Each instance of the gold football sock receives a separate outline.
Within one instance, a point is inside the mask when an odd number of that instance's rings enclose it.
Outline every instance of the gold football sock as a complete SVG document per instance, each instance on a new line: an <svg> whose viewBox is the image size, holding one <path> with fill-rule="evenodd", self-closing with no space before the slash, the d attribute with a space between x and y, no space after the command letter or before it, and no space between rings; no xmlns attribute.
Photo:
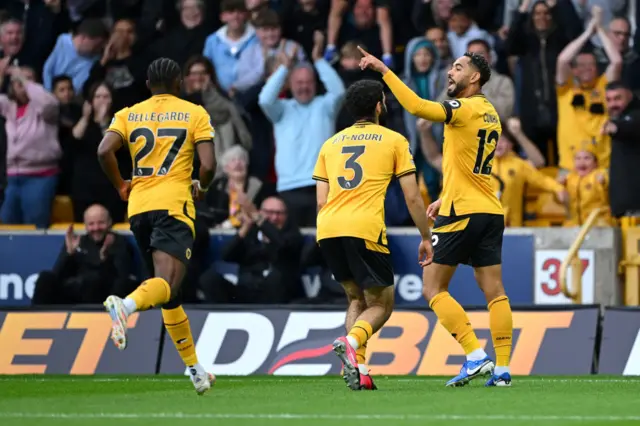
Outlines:
<svg viewBox="0 0 640 426"><path fill-rule="evenodd" d="M371 325L367 322L362 320L358 320L354 325L348 333L348 337L351 337L356 340L358 344L358 348L364 346L368 340L373 334L373 329Z"/></svg>
<svg viewBox="0 0 640 426"><path fill-rule="evenodd" d="M366 364L366 352L367 344L365 343L356 350L356 359L358 363L359 364Z"/></svg>
<svg viewBox="0 0 640 426"><path fill-rule="evenodd" d="M430 302L430 307L436 314L441 323L461 345L467 355L476 350L482 348L470 323L468 316L460 304L447 292L440 292Z"/></svg>
<svg viewBox="0 0 640 426"><path fill-rule="evenodd" d="M195 344L192 335L188 318L182 306L170 310L162 309L162 314L165 327L185 365L189 367L196 365L198 363Z"/></svg>
<svg viewBox="0 0 640 426"><path fill-rule="evenodd" d="M490 319L490 328L492 336L493 344L496 355L496 366L501 367L505 367L509 365L510 357L512 346L513 322L509 300L507 296L500 296L491 301L488 305Z"/></svg>
<svg viewBox="0 0 640 426"><path fill-rule="evenodd" d="M163 278L151 278L140 284L140 286L129 295L127 297L135 301L137 310L142 311L150 309L155 306L161 305L168 302L171 297L171 290L169 284Z"/></svg>

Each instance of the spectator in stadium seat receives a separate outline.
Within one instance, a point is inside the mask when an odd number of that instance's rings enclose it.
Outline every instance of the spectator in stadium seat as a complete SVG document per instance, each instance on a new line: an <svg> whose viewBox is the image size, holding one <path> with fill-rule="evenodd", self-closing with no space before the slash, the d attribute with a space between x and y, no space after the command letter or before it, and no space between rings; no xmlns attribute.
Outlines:
<svg viewBox="0 0 640 426"><path fill-rule="evenodd" d="M222 261L235 263L239 266L237 286L222 277L213 267L203 274L199 282L208 302L223 303L286 303L303 296L303 292L300 282L300 256L303 245L303 238L299 230L289 221L285 203L279 197L269 197L263 201L259 211L246 195L239 200L243 212L242 223L235 237L222 250Z"/></svg>
<svg viewBox="0 0 640 426"><path fill-rule="evenodd" d="M265 64L268 59L277 55L280 51L284 51L287 55L294 56L297 61L301 62L307 59L301 46L296 42L282 38L282 30L279 16L274 10L266 9L260 13L253 22L259 42L247 47L239 59L238 64L238 77L233 85L234 89L240 91L245 90L264 80L265 76Z"/></svg>
<svg viewBox="0 0 640 426"><path fill-rule="evenodd" d="M473 17L469 9L461 5L452 7L450 18L448 22L448 31L447 35L453 57L457 58L464 55L470 42L473 40L481 39L486 41L493 50L494 43L492 37L484 30L480 29L473 19Z"/></svg>
<svg viewBox="0 0 640 426"><path fill-rule="evenodd" d="M577 151L585 141L594 141L599 166L605 168L609 167L610 145L610 136L602 134L601 129L608 119L605 104L605 89L607 82L619 80L622 68L622 57L601 25L601 15L596 8L592 21L583 33L565 47L558 57L556 75L558 111L558 146L560 167L566 170L573 170L573 158ZM596 59L593 53L582 50L589 39L595 32L599 35L610 62L604 74L598 75Z"/></svg>
<svg viewBox="0 0 640 426"><path fill-rule="evenodd" d="M118 223L123 222L126 214L126 203L121 200L117 192L113 190L113 186L101 169L96 153L101 140L113 117L114 113L112 106L113 90L105 83L99 83L89 90L89 100L85 101L82 110L82 116L72 129L72 135L74 139L71 196L73 203L74 217L76 222L82 221L85 210L90 206L96 203L103 205L109 212L111 217ZM121 149L116 153L122 176L131 176L132 170L131 158L127 150Z"/></svg>
<svg viewBox="0 0 640 426"><path fill-rule="evenodd" d="M629 85L622 82L612 82L607 85L606 92L607 107L610 115L610 119L603 128L603 132L611 136L612 140L610 171L610 184L609 193L612 215L617 218L624 216L640 216L640 179L637 178L640 161L640 136L637 131L640 126L640 101L637 96L633 94Z"/></svg>
<svg viewBox="0 0 640 426"><path fill-rule="evenodd" d="M333 0L327 30L328 43L325 53L325 59L332 61L338 58L332 58L332 50L330 45L334 44L331 37L334 24L339 28L336 41L338 48L351 40L359 40L369 47L371 52L377 56L382 56L383 60L389 67L393 68L395 60L394 53L392 20L390 11L391 7L390 2L386 0ZM338 21L341 9L348 17L344 22Z"/></svg>
<svg viewBox="0 0 640 426"><path fill-rule="evenodd" d="M565 46L582 32L582 25L577 26L578 30L574 29L573 21L578 21L577 15L559 10L561 5L550 6L544 1L523 0L510 25L505 43L505 50L508 55L517 57L519 61L517 73L520 77L519 93L517 109L522 123L524 133L533 141L541 152L546 154L549 150L549 140L556 144L558 112L554 81L556 72L555 65L558 56ZM570 12L574 8L569 4Z"/></svg>
<svg viewBox="0 0 640 426"><path fill-rule="evenodd" d="M315 68L327 91L324 95L317 95L314 67L305 63L292 68L293 58L283 52L278 55L279 67L267 81L259 96L259 104L266 115L274 125L276 148L277 191L286 203L290 214L299 226L315 226L317 203L316 202L315 183L311 177L322 144L334 134L336 119L345 93L345 89L339 75L322 56L323 42L322 38L317 38L312 55ZM280 99L279 95L288 79L293 99Z"/></svg>
<svg viewBox="0 0 640 426"><path fill-rule="evenodd" d="M630 21L625 17L615 17L610 21L607 32L608 36L615 48L621 55L623 63L622 62L621 80L630 86L634 92L640 93L640 79L636 77L640 76L640 54L630 46L632 31ZM598 64L599 72L604 73L610 62L605 50L601 47L597 47L594 51Z"/></svg>
<svg viewBox="0 0 640 426"><path fill-rule="evenodd" d="M181 0L178 5L180 19L178 24L172 28L161 38L154 43L151 49L155 57L166 57L174 60L180 64L184 64L190 57L202 54L206 39L210 33L209 27L205 22L205 5L203 0Z"/></svg>
<svg viewBox="0 0 640 426"><path fill-rule="evenodd" d="M226 24L206 39L203 53L213 64L216 70L221 88L226 92L230 92L238 77L238 62L240 57L249 46L258 42L253 26L248 23L248 14L244 0L222 0L221 7L221 20Z"/></svg>
<svg viewBox="0 0 640 426"><path fill-rule="evenodd" d="M448 20L450 19L452 9L454 5L454 0L435 0L427 2L420 0L414 0L412 18L413 25L419 32L423 33L431 28L437 28L446 29Z"/></svg>
<svg viewBox="0 0 640 426"><path fill-rule="evenodd" d="M92 205L84 213L84 220L86 234L81 236L74 233L73 225L70 225L65 234L65 241L57 260L51 271L42 271L37 279L32 300L32 305L73 304L100 304L108 295L113 294L124 297L136 287L136 281L132 279L132 265L133 251L124 236L111 232L112 222L107 210L102 205Z"/></svg>
<svg viewBox="0 0 640 426"><path fill-rule="evenodd" d="M54 77L53 84L53 93L59 103L59 130L58 137L62 152L62 157L60 163L60 167L61 171L59 177L57 194L70 194L72 181L73 157L75 145L71 130L82 116L82 108L80 104L75 101L75 93L72 80L67 76L63 75Z"/></svg>
<svg viewBox="0 0 640 426"><path fill-rule="evenodd" d="M596 226L611 226L611 218L608 193L609 178L607 170L599 167L595 145L591 142L585 142L574 155L574 169L566 175L562 175L558 178L559 182L565 186L569 195L569 219L565 222L565 226L582 226L590 214L597 208L602 209L596 222Z"/></svg>
<svg viewBox="0 0 640 426"><path fill-rule="evenodd" d="M3 1L1 9L5 10L11 19L21 23L22 41L22 48L17 54L18 63L13 65L30 67L37 71L37 77L40 81L40 71L55 42L58 35L68 31L70 23L69 16L63 7L62 0L33 1L14 1Z"/></svg>
<svg viewBox="0 0 640 426"><path fill-rule="evenodd" d="M114 23L110 38L103 52L101 59L93 64L88 78L83 87L83 94L85 99L89 97L89 91L95 84L104 81L114 90L112 110L117 111L140 102L149 97L150 93L146 86L146 73L149 61L143 48L133 50L137 39L135 22L131 19L120 19Z"/></svg>
<svg viewBox="0 0 640 426"><path fill-rule="evenodd" d="M302 46L307 57L311 56L314 43L314 35L315 31L325 31L328 20L329 12L329 1L323 0L288 0L283 3L281 12L283 33L284 38L293 40L297 42Z"/></svg>
<svg viewBox="0 0 640 426"><path fill-rule="evenodd" d="M387 66L393 67L393 36L391 14L390 10L392 3L387 0L332 0L327 29L327 44L324 57L327 61L332 62L337 59L338 47L347 41L356 39L360 40L370 48L369 52L376 56L381 56ZM345 20L345 15L350 18Z"/></svg>
<svg viewBox="0 0 640 426"><path fill-rule="evenodd" d="M239 144L248 151L252 149L252 140L251 135L236 105L222 90L217 79L216 71L210 61L202 55L196 55L188 60L183 69L185 76L184 82L185 98L204 107L210 115L211 123L215 130L215 148L216 158L220 158L226 150L235 145ZM219 177L222 173L222 169L218 168L217 173Z"/></svg>
<svg viewBox="0 0 640 426"><path fill-rule="evenodd" d="M437 50L440 69L445 71L448 71L454 60L446 33L442 28L436 27L432 27L427 30L425 34L425 38L434 44Z"/></svg>
<svg viewBox="0 0 640 426"><path fill-rule="evenodd" d="M445 71L441 69L435 45L425 38L414 38L408 44L405 51L404 82L417 94L423 99L434 100L443 92L446 98L446 87L448 79ZM435 200L439 197L440 185L440 173L427 162L421 150L420 140L417 127L417 117L404 110L403 115L406 132L415 161L418 174L423 177L431 199ZM435 126L434 130L438 133L437 140L441 139L443 126Z"/></svg>
<svg viewBox="0 0 640 426"><path fill-rule="evenodd" d="M66 74L72 78L75 91L81 94L84 84L89 76L90 71L94 63L100 59L99 54L108 35L105 27L101 20L89 19L81 22L74 34L63 34L58 37L55 47L45 62L43 72L44 87L51 91L54 76Z"/></svg>
<svg viewBox="0 0 640 426"><path fill-rule="evenodd" d="M234 145L226 150L219 158L220 169L224 171L224 175L214 180L211 186L211 190L207 192L204 205L198 202L198 214L206 218L209 227L218 226L227 229L241 227L241 210L240 199L245 197L258 206L265 197L265 187L259 179L248 174L248 165L249 157L247 151L239 145Z"/></svg>
<svg viewBox="0 0 640 426"><path fill-rule="evenodd" d="M0 211L0 220L7 224L33 224L40 228L46 228L49 224L51 206L55 195L59 171L58 162L61 156L61 150L58 139L58 118L59 108L57 99L39 84L35 82L35 72L27 68L10 67L0 71L9 75L12 80L8 96L0 95L0 112L6 119L5 127L7 136L7 166L8 182L5 194L5 200Z"/></svg>

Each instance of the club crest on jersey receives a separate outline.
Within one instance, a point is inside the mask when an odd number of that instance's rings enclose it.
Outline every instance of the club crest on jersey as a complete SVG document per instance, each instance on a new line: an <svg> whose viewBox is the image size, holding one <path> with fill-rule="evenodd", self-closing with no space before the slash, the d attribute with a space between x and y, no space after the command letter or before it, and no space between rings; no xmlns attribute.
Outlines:
<svg viewBox="0 0 640 426"><path fill-rule="evenodd" d="M452 109L457 109L461 107L461 103L457 100L448 100L447 102Z"/></svg>

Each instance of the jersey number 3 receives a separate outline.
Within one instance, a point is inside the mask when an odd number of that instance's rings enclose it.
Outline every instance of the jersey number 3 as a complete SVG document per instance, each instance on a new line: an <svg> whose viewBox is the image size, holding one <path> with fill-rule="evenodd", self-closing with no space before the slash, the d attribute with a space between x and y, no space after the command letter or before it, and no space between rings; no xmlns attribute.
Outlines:
<svg viewBox="0 0 640 426"><path fill-rule="evenodd" d="M478 133L479 145L473 172L474 174L489 175L491 174L491 160L493 159L495 152L495 145L499 139L499 135L497 131L492 131L487 135L487 130L481 129ZM483 162L483 159L486 143L494 144L494 150L489 153Z"/></svg>
<svg viewBox="0 0 640 426"><path fill-rule="evenodd" d="M174 141L168 152L157 171L154 166L141 166L140 164L144 158L151 154L155 146L156 140L156 135L150 128L138 128L131 132L129 142L134 143L140 138L144 138L144 145L142 149L135 154L133 168L133 177L149 177L155 175L160 176L164 176L168 173L185 141L187 136L187 130L183 128L161 128L157 130L157 137L173 137Z"/></svg>
<svg viewBox="0 0 640 426"><path fill-rule="evenodd" d="M338 177L338 183L341 188L348 190L356 188L361 183L363 176L363 170L361 165L357 161L360 156L365 152L365 146L361 145L362 146L343 146L342 150L342 154L351 154L345 163L345 169L349 169L353 170L353 178L349 179L349 180L342 176Z"/></svg>

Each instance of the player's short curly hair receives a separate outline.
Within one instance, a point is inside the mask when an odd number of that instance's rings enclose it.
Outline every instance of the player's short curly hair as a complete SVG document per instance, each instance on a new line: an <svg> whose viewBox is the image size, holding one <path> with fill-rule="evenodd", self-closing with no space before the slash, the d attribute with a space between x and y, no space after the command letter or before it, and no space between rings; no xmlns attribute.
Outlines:
<svg viewBox="0 0 640 426"><path fill-rule="evenodd" d="M367 79L354 82L347 90L345 98L345 104L349 112L355 120L361 120L366 119L373 120L376 116L376 107L379 102L383 102L383 94L384 88L382 84L378 81Z"/></svg>
<svg viewBox="0 0 640 426"><path fill-rule="evenodd" d="M178 63L171 59L162 57L155 60L149 65L147 72L147 77L149 81L149 85L153 87L161 87L169 89L173 87L178 82L179 82L182 76L182 71Z"/></svg>
<svg viewBox="0 0 640 426"><path fill-rule="evenodd" d="M479 71L480 75L480 87L484 86L491 76L491 66L483 56L471 52L467 52L463 55L469 58L471 65L475 67Z"/></svg>

